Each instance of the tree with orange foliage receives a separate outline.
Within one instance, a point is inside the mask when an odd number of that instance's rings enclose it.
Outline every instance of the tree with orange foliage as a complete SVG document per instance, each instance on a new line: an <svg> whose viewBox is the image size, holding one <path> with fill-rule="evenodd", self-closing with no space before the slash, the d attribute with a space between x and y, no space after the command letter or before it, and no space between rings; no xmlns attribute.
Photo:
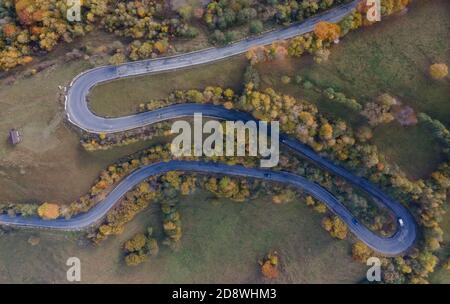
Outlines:
<svg viewBox="0 0 450 304"><path fill-rule="evenodd" d="M156 42L155 41L154 47L159 53L160 54L164 54L167 50L169 46L169 44L167 40L160 40Z"/></svg>
<svg viewBox="0 0 450 304"><path fill-rule="evenodd" d="M33 22L33 17L32 15L34 7L33 6L33 2L29 0L18 0L15 5L15 9L18 17L21 24L26 25L31 25Z"/></svg>
<svg viewBox="0 0 450 304"><path fill-rule="evenodd" d="M2 29L5 36L5 37L10 38L14 36L17 32L17 27L13 24L7 24L3 26L3 29Z"/></svg>
<svg viewBox="0 0 450 304"><path fill-rule="evenodd" d="M45 202L46 203L44 203L38 207L38 215L42 218L48 220L55 219L59 217L60 213L60 208L57 204Z"/></svg>
<svg viewBox="0 0 450 304"><path fill-rule="evenodd" d="M277 251L272 251L274 252L270 252L262 261L260 261L262 275L266 278L269 279L276 279L279 275L279 257Z"/></svg>
<svg viewBox="0 0 450 304"><path fill-rule="evenodd" d="M321 21L316 24L314 28L314 34L321 40L335 41L335 40L339 39L341 33L341 29L339 25L337 24Z"/></svg>
<svg viewBox="0 0 450 304"><path fill-rule="evenodd" d="M275 266L270 263L270 261L267 261L262 265L261 270L264 277L270 279L274 279L278 277L278 270Z"/></svg>

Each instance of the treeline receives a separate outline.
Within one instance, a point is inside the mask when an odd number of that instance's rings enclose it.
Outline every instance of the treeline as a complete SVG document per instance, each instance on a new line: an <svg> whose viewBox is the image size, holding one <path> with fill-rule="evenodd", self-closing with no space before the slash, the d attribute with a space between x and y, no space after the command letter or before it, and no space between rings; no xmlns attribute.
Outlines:
<svg viewBox="0 0 450 304"><path fill-rule="evenodd" d="M149 140L156 137L166 136L170 135L171 126L170 122L163 122L119 133L108 133L110 134L102 133L98 134L82 132L81 139L81 146L88 151L108 150L114 147L124 146L141 141Z"/></svg>
<svg viewBox="0 0 450 304"><path fill-rule="evenodd" d="M396 281L421 282L425 280L428 273L432 271L436 258L431 252L438 249L442 240L442 230L439 225L445 210L445 205L450 184L450 172L448 164L443 165L426 180L411 181L398 169L390 166L379 153L376 147L367 143L367 130L353 134L349 127L342 121L334 121L326 119L319 114L314 106L304 101L300 102L291 97L278 94L270 88L263 92L254 90L249 82L243 95L232 98L233 107L250 112L257 118L265 120L279 120L283 131L292 135L311 146L317 151L327 154L329 158L341 163L361 175L365 176L388 192L395 198L405 203L415 215L424 233L417 246L413 251L402 258L403 263L393 259L388 259L386 280L392 282ZM280 163L281 167L305 176L334 191L338 191L338 197L345 202L349 200L353 205L351 211L357 213L364 209L368 202L358 197L344 195L356 195L350 186L324 172L307 165L299 164L291 157L286 160L281 159ZM174 102L214 102L219 104L225 102L224 98L213 99L215 95L208 92L220 91L211 88L203 92L177 91L172 97ZM324 227L337 237L343 237L345 229L338 220L330 218L323 222ZM370 227L383 231L390 222L383 223L382 216L375 210L377 217ZM216 190L217 181L215 181L209 189ZM412 270L408 272L401 270L410 268L404 266L405 262ZM226 181L224 189L228 185ZM234 185L231 189L236 189Z"/></svg>
<svg viewBox="0 0 450 304"><path fill-rule="evenodd" d="M91 31L96 27L100 27L119 36L132 40L127 50L119 50L118 54L114 56L113 62L119 63L125 60L125 55L134 60L151 57L167 52L170 39L175 36L182 36L191 35L188 24L181 18L173 18L165 15L163 0L144 1L140 0L124 2L108 0L92 0L82 1L81 22L70 22L67 18L67 1L49 0L5 0L0 3L0 70L8 70L18 65L29 63L33 60L32 56L53 50L60 41L71 42L74 38L82 36Z"/></svg>
<svg viewBox="0 0 450 304"><path fill-rule="evenodd" d="M241 96L225 97L223 88L208 88L202 92L194 90L175 92L164 104L187 102L214 103L250 112L259 119L272 120L280 120L283 131L292 135L337 162L348 167L377 184L392 196L403 203L412 211L421 227L422 233L416 246L403 256L394 258L382 257L383 281L389 283L425 283L429 273L433 272L438 260L433 252L440 248L443 232L439 224L443 217L450 187L450 165L443 164L426 180L411 181L399 169L389 165L375 147L366 141L371 137L370 129L366 128L355 133L342 121L333 121L321 116L313 105L306 102L300 102L291 97L277 94L274 90L268 89L263 92L256 90L252 81L248 81L245 91ZM350 206L351 210L360 217L366 214L377 216L375 221L373 216L366 220L371 228L382 233L387 233L386 227L393 224L384 221L378 210L374 211L367 207L369 202L363 197L358 197L350 186L320 170L290 157L280 157L280 167L305 176L336 193L339 199ZM227 178L222 183L221 180L208 181L207 185L216 195L233 193L240 183L239 179ZM328 213L322 223L324 228L337 238L345 238L347 231L344 223ZM365 262L366 258L375 254L361 242L357 242L353 249L354 258ZM273 194L273 202L289 201L292 196L285 193ZM304 197L307 204L320 212L327 211L310 197ZM359 19L356 12L341 23L355 27L352 23ZM314 45L309 38L301 41L297 49L302 50L309 44ZM248 164L253 161L248 158L231 161L231 163L241 163ZM438 123L436 134L446 134ZM249 189L250 195L257 189L254 183ZM258 79L255 73L249 72L250 79ZM145 109L153 106L146 105Z"/></svg>
<svg viewBox="0 0 450 304"><path fill-rule="evenodd" d="M297 134L298 138L312 146L318 151L325 151L332 149L332 157L343 162L351 159L350 163L353 168L358 169L363 161L363 168L371 168L376 172L384 170L389 167L378 152L375 147L367 144L363 144L371 135L367 133L371 130L362 130L356 134L357 138L352 135L346 134L349 131L347 125L343 121L331 122L317 116L317 109L312 105L305 103L301 105L295 105L296 101L291 97L278 95L272 90L268 90L264 93L251 90L246 95L239 97L237 95L231 99L234 107L243 110L251 110L255 116L261 119L271 119L280 115L280 120L285 132ZM194 90L184 91L177 91L166 101L162 104L188 102L211 102L217 104L224 104L231 101L229 96L224 96L224 89L209 87L202 92ZM405 181L401 178L397 178L396 182L401 184ZM264 109L270 109L270 116L266 115ZM355 147L355 140L362 142L359 146ZM360 201L352 197L350 201L355 202ZM287 110L289 115L283 114ZM365 156L357 159L362 154ZM308 177L313 178L313 173ZM273 106L268 106L268 102Z"/></svg>
<svg viewBox="0 0 450 304"><path fill-rule="evenodd" d="M203 19L207 26L213 31L211 37L213 41L222 44L228 43L236 39L239 34L234 28L238 27L247 26L250 33L253 34L259 33L264 30L264 24L269 23L276 23L285 25L302 20L330 8L335 5L350 2L350 0L330 0L308 1L291 1L267 0L263 1L249 0L214 0L209 3L206 8Z"/></svg>
<svg viewBox="0 0 450 304"><path fill-rule="evenodd" d="M139 0L124 2L108 0L87 0L82 2L81 22L71 22L67 20L67 5L66 1L50 0L5 0L0 3L0 70L8 70L20 65L30 63L36 55L53 50L60 41L71 42L74 38L82 36L98 27L127 39L129 43L126 48L118 48L111 58L111 64L120 64L128 59L135 60L153 57L167 52L170 48L170 40L174 37L194 38L198 31L189 23L193 8L187 5L174 12L167 11L162 0L143 1ZM238 38L239 34L232 27L247 24L251 34L260 33L264 28L264 22L289 23L302 20L334 5L350 1L349 0L285 1L269 0L265 1L245 0L214 0L207 5L205 9L197 9L194 14L203 20L212 31L211 36L212 40L219 43L228 43ZM339 28L333 25L318 27L316 35L342 36L350 30L368 22L363 16L367 9L361 4L355 13L342 21ZM405 7L409 0L382 0L382 13L388 15ZM325 47L317 50L317 60L328 55Z"/></svg>
<svg viewBox="0 0 450 304"><path fill-rule="evenodd" d="M420 122L426 124L429 128L435 137L441 142L444 147L444 151L446 155L448 160L450 161L450 131L438 120L432 118L428 115L424 113L419 113L418 116Z"/></svg>
<svg viewBox="0 0 450 304"><path fill-rule="evenodd" d="M298 139L335 162L347 167L358 175L364 176L409 208L415 216L421 227L422 233L416 247L402 258L404 262L388 258L385 266L389 274L384 280L390 281L422 282L433 268L434 262L437 258L431 253L439 248L442 237L442 230L439 224L445 212L445 208L450 182L450 165L444 164L426 180L411 181L398 168L390 166L376 148L366 140L371 137L366 129L355 133L344 121L329 119L320 114L315 106L303 100L299 100L287 95L282 95L269 88L263 91L255 90L251 82L247 85L242 95L234 94L230 97L230 91L215 87L209 87L203 91L191 90L174 92L169 99L173 103L192 102L222 104L230 103L233 108L252 113L256 118L264 120L279 120L282 131ZM238 201L244 201L259 193L269 195L276 204L290 201L298 193L309 206L320 212L325 212L324 228L337 238L344 238L347 234L342 221L332 216L321 203L296 190L292 193L260 181L250 181L233 177L199 176L188 174L171 173L161 177L152 177L142 183L133 191L129 192L117 207L110 211L98 230L89 235L96 243L112 234L122 233L125 225L139 212L147 207L151 201L163 201L178 195L188 195L199 187L212 192L219 197L225 197ZM368 199L359 195L350 185L313 165L286 154L282 153L278 168L301 175L321 185L330 191L370 228L382 234L389 234L396 227L389 215L382 212ZM113 187L129 173L143 165L172 159L169 146L155 146L107 168L101 175L88 194L77 201L60 208L61 216L69 217L81 212L85 212L105 197ZM180 239L181 223L170 219L179 219L179 214L168 206L166 222L167 235L176 240ZM224 162L230 164L240 164L250 167L257 167L258 159L249 157L217 157L206 160ZM410 273L401 269L409 269L401 263L406 263L411 269Z"/></svg>

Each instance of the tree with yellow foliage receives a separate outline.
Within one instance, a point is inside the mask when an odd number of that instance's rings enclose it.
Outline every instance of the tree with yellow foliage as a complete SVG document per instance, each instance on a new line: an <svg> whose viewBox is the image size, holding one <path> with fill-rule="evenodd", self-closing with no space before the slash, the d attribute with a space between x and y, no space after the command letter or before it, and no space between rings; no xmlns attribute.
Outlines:
<svg viewBox="0 0 450 304"><path fill-rule="evenodd" d="M307 126L311 126L313 125L315 121L314 120L314 116L310 113L306 111L303 111L299 113L299 120Z"/></svg>
<svg viewBox="0 0 450 304"><path fill-rule="evenodd" d="M148 256L144 254L140 253L131 253L125 257L125 262L127 266L136 266L148 260Z"/></svg>
<svg viewBox="0 0 450 304"><path fill-rule="evenodd" d="M124 249L128 252L133 252L141 250L145 245L146 243L146 237L144 234L140 233L138 234L137 234L131 239L125 242L124 247Z"/></svg>
<svg viewBox="0 0 450 304"><path fill-rule="evenodd" d="M328 123L324 123L320 128L320 129L319 133L322 138L326 140L332 139L333 135L333 130L332 126Z"/></svg>
<svg viewBox="0 0 450 304"><path fill-rule="evenodd" d="M434 63L436 64L432 64L429 68L429 73L432 78L437 79L441 79L447 76L448 74L448 66L444 63Z"/></svg>
<svg viewBox="0 0 450 304"><path fill-rule="evenodd" d="M322 221L322 225L325 230L329 232L332 237L343 240L347 237L347 235L348 229L346 225L340 218L336 216L331 216L333 217L325 217Z"/></svg>
<svg viewBox="0 0 450 304"><path fill-rule="evenodd" d="M159 251L159 247L156 239L152 238L153 231L152 227L149 227L146 234L142 233L139 233L135 235L129 240L125 242L124 247L126 254L125 258L125 262L127 266L135 266L147 261L150 256L156 256Z"/></svg>
<svg viewBox="0 0 450 304"><path fill-rule="evenodd" d="M352 245L352 255L353 259L357 261L362 263L366 263L367 259L373 256L373 252L367 245L360 241L358 241Z"/></svg>
<svg viewBox="0 0 450 304"><path fill-rule="evenodd" d="M122 53L116 53L109 59L109 63L113 65L119 65L125 62L126 60L126 56Z"/></svg>

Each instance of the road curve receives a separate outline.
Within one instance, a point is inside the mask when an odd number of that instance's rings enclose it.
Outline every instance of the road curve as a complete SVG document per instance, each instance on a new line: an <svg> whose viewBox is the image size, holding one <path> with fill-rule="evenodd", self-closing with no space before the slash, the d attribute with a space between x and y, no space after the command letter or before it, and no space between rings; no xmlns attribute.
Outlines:
<svg viewBox="0 0 450 304"><path fill-rule="evenodd" d="M106 118L97 116L90 111L86 102L86 98L93 87L99 84L123 78L160 72L165 72L222 60L237 55L244 53L252 47L271 44L272 42L287 39L312 31L316 23L320 21L337 22L349 13L356 5L358 1L354 1L345 5L330 10L310 18L303 22L281 29L268 32L259 36L243 40L222 48L211 48L195 52L174 56L126 63L118 66L107 66L91 69L77 76L71 83L67 93L65 106L68 120L73 124L90 133L111 133L123 131L139 127L155 122L155 116L150 113L144 113L116 118Z"/></svg>
<svg viewBox="0 0 450 304"><path fill-rule="evenodd" d="M254 178L291 185L303 190L324 203L336 214L347 223L351 231L369 246L378 252L388 255L397 255L408 249L414 241L415 235L410 232L415 231L414 221L400 204L395 204L392 212L404 214L405 225L389 237L382 237L375 234L363 225L355 221L353 215L329 192L321 186L302 177L288 172L249 168L237 165L227 165L219 163L192 161L181 161L173 160L168 162L161 162L141 167L122 180L117 187L113 189L103 201L95 206L88 212L76 216L70 219L43 220L37 217L16 217L0 216L0 223L13 226L46 228L70 231L84 229L100 221L115 204L121 198L130 190L138 184L149 177L163 174L170 171L196 172L210 174L223 174Z"/></svg>
<svg viewBox="0 0 450 304"><path fill-rule="evenodd" d="M346 223L349 228L360 240L379 253L394 256L403 253L414 244L416 237L416 223L407 209L392 199L371 183L364 179L320 156L304 144L281 133L280 138L281 143L300 156L314 163L325 170L342 178L354 186L359 188L396 215L398 224L396 232L388 237L379 236L357 221L348 209L324 188L297 175L288 172L232 166L210 162L182 161L161 162L142 167L125 178L109 193L105 199L87 212L69 219L43 220L37 217L10 217L0 214L0 224L13 226L67 230L82 230L99 222L114 205L130 190L148 177L163 174L169 171L178 171L223 174L261 179L290 185L300 188L325 204ZM285 39L310 31L318 21L337 22L355 7L357 0L349 4L334 9L296 25L281 30L273 31L256 38L244 40L223 48L215 48L173 57L129 63L120 67L107 66L87 71L74 79L67 93L66 100L66 110L69 121L83 130L95 133L110 133L128 130L166 120L189 116L201 112L203 116L226 120L240 120L244 121L255 120L250 114L234 110L228 110L218 106L201 104L182 104L139 114L117 118L105 118L97 116L88 109L87 97L92 87L100 83L126 77L171 70L214 61L242 53L252 46L268 44L276 40Z"/></svg>

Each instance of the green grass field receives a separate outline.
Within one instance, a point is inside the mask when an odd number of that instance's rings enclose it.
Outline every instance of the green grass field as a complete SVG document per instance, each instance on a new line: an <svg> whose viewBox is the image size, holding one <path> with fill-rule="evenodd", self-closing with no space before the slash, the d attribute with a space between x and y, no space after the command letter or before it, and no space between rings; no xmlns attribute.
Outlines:
<svg viewBox="0 0 450 304"><path fill-rule="evenodd" d="M79 143L79 135L68 127L64 122L63 104L58 103L59 85L66 85L80 72L91 66L84 60L68 62L64 62L64 53L74 46L67 46L67 49L59 49L47 59L55 60L56 65L29 78L19 77L14 84L8 85L5 80L0 81L0 202L35 202L52 201L68 203L86 193L99 174L106 166L122 157L148 146L148 142L141 143L108 151L89 153L82 149ZM23 135L23 142L13 148L7 141L8 131L12 128L18 128ZM86 42L92 42L103 43L103 39L94 33L85 38Z"/></svg>
<svg viewBox="0 0 450 304"><path fill-rule="evenodd" d="M379 24L353 32L346 36L339 45L334 46L329 62L321 65L315 64L309 56L298 59L291 59L280 62L265 63L259 66L263 87L272 87L282 92L316 103L320 110L326 115L343 118L355 127L361 125L365 120L358 114L325 100L316 92L298 87L293 83L286 85L281 83L281 76L286 75L292 76L300 75L325 88L331 86L364 103L371 100L380 94L386 92L398 97L403 103L411 106L417 111L423 111L440 120L450 127L450 104L448 100L450 88L448 79L433 82L427 75L428 66L434 62L450 62L450 41L441 37L450 37L450 2L439 0L434 2L424 1L415 1L406 15L393 16ZM96 87L90 97L90 107L99 115L118 116L135 112L140 103L154 99L163 98L176 89L203 88L208 85L219 85L239 90L246 59L239 57L233 59L181 71L121 80ZM374 141L391 162L397 164L412 178L426 177L441 160L438 144L428 135L427 130L417 127L402 129L395 122L379 128L375 131ZM396 145L386 144L394 141Z"/></svg>
<svg viewBox="0 0 450 304"><path fill-rule="evenodd" d="M257 262L269 249L277 249L281 254L285 268L279 282L357 282L364 276L365 267L350 260L350 243L332 239L320 226L320 217L299 202L283 205L274 205L266 199L245 203L211 200L202 192L180 201L184 235L181 250L174 252L164 249L158 258L136 268L127 268L123 265L120 247L123 242L149 225L154 225L158 234L161 230L159 212L152 208L139 215L137 219L129 224L123 235L111 238L98 248L79 246L76 235L35 231L16 231L0 236L0 282L65 282L67 257L78 256L82 262L82 277L84 282L184 282L188 283L209 282L240 283L258 282ZM264 85L315 102L325 114L344 117L357 127L362 118L324 100L314 92L309 92L292 85L283 85L280 81L281 76L301 74L323 86L333 86L365 103L382 92L388 92L399 97L404 102L441 120L449 126L450 94L448 80L437 82L429 80L426 74L427 66L434 61L450 62L449 40L450 26L450 5L448 1L415 1L407 15L392 18L372 27L352 33L333 49L329 64L314 65L309 57L266 66L261 72ZM58 85L67 83L78 73L87 68L86 62L74 62L58 66L28 79L19 80L12 87L0 82L0 133L5 135L0 145L0 201L35 201L54 200L68 202L87 192L91 184L105 166L119 158L147 146L148 142L104 152L88 153L80 148L78 135L63 124L61 107L56 100ZM90 96L92 109L98 114L114 116L135 112L140 103L164 97L175 89L203 88L209 85L219 85L239 90L246 59L240 57L206 66L170 73L154 75L105 84L95 89ZM401 128L394 123L376 129L374 141L391 162L396 163L412 177L426 176L440 161L439 147L426 130L417 127ZM7 131L14 126L24 131L24 142L14 149L6 143ZM439 270L432 278L432 282L450 282L448 271ZM40 244L33 247L26 242L31 235L41 237ZM450 225L447 218L445 229L445 245L448 250Z"/></svg>
<svg viewBox="0 0 450 304"><path fill-rule="evenodd" d="M163 249L159 258L137 268L126 268L122 262L121 244L133 234L143 230L145 226L154 225L160 230L160 216L151 208L129 224L123 235L112 238L97 248L80 246L77 235L62 233L38 231L14 231L0 236L0 282L66 282L66 261L68 257L77 256L82 260L83 282L251 282L259 279L257 262L270 248L278 249L286 261L286 274L279 280L289 282L357 282L364 273L362 266L351 261L349 243L336 241L320 228L320 217L299 202L283 206L274 205L267 199L241 204L226 202L215 204L205 199L204 193L183 200L181 209L184 231L183 246L177 253ZM80 148L78 134L67 128L61 118L62 106L57 103L58 86L67 83L77 74L88 67L85 61L60 64L31 78L17 80L13 86L0 82L0 130L5 136L5 140L0 146L2 154L0 165L0 201L35 202L50 201L69 202L86 193L102 169L120 157L130 154L151 144L147 142L102 152L88 153ZM187 84L185 88L213 84L229 86L233 84L219 79L233 78L237 87L241 82L244 59L239 58L229 62L221 62L206 74L200 74L196 71L183 71L198 80ZM25 141L13 148L6 143L6 135L10 127L16 127L23 131ZM184 79L179 75L169 80L162 80L153 87L153 93L164 84L159 96L163 97L174 88L167 85L167 81L173 85L177 80L181 85ZM31 246L27 241L30 236L38 236L41 240L39 245ZM336 257L343 260L336 264ZM198 83L199 76L203 83ZM149 85L144 83L145 90Z"/></svg>
<svg viewBox="0 0 450 304"><path fill-rule="evenodd" d="M339 45L334 47L328 63L321 65L314 65L307 68L300 68L298 72L325 87L333 86L363 102L369 101L381 93L387 92L399 97L401 101L412 106L418 111L423 111L440 120L450 127L450 104L448 100L450 93L449 78L439 81L432 80L427 74L429 65L436 62L450 63L450 2L443 0L431 1L419 0L412 3L407 15L393 16L379 24L348 34Z"/></svg>
<svg viewBox="0 0 450 304"><path fill-rule="evenodd" d="M441 0L435 1L418 1L413 3L407 14L400 16L393 16L375 25L348 34L339 44L333 47L329 61L321 65L315 64L309 56L298 59L291 59L281 62L275 62L258 66L263 82L263 87L273 87L283 92L315 102L320 110L330 116L341 117L356 127L365 122L361 116L340 106L325 100L317 93L311 90L306 90L292 83L286 85L281 82L281 77L287 75L294 78L297 74L323 88L332 87L356 99L363 104L386 92L398 97L403 103L411 106L418 112L422 111L442 121L450 128L450 83L448 78L440 81L431 80L427 74L428 66L435 62L444 62L450 65L450 39L443 39L450 36L450 2ZM392 163L397 163L411 178L426 177L442 160L438 144L424 128L418 127L402 128L396 122L375 129L374 142Z"/></svg>
<svg viewBox="0 0 450 304"><path fill-rule="evenodd" d="M275 282L298 283L356 283L365 275L365 266L353 261L349 255L350 247L349 242L332 239L320 226L320 215L306 207L304 203L296 201L283 205L275 205L265 198L245 203L238 203L225 200L211 199L207 193L200 192L180 199L183 235L181 248L175 252L165 247L161 247L159 256L137 267L131 268L124 265L121 246L128 239L136 233L145 231L145 227L150 226L154 227L156 236L161 240L161 215L157 205L152 206L127 225L125 232L120 236L112 237L97 247L78 245L77 235L57 233L16 231L0 237L0 282L20 282L33 283L66 282L66 259L73 256L80 257L83 283L250 283L261 282L258 261L270 250L277 250L281 256L282 274ZM30 236L40 236L41 242L36 246L32 246L26 242Z"/></svg>
<svg viewBox="0 0 450 304"><path fill-rule="evenodd" d="M430 135L430 130L425 127L420 125L404 128L395 122L388 125L377 127L374 133L374 142L381 151L383 151L390 163L395 163L401 168L412 178L418 178L423 177L428 173L433 171L445 159L441 152L441 147L434 137Z"/></svg>
<svg viewBox="0 0 450 304"><path fill-rule="evenodd" d="M144 103L154 99L161 99L166 98L172 92L176 90L184 90L197 88L201 90L208 86L216 86L229 87L237 90L241 89L246 60L243 56L230 59L203 66L183 70L175 72L161 73L116 81L101 85L94 88L89 97L91 109L97 114L107 116L121 116L125 114L135 113L140 103Z"/></svg>

